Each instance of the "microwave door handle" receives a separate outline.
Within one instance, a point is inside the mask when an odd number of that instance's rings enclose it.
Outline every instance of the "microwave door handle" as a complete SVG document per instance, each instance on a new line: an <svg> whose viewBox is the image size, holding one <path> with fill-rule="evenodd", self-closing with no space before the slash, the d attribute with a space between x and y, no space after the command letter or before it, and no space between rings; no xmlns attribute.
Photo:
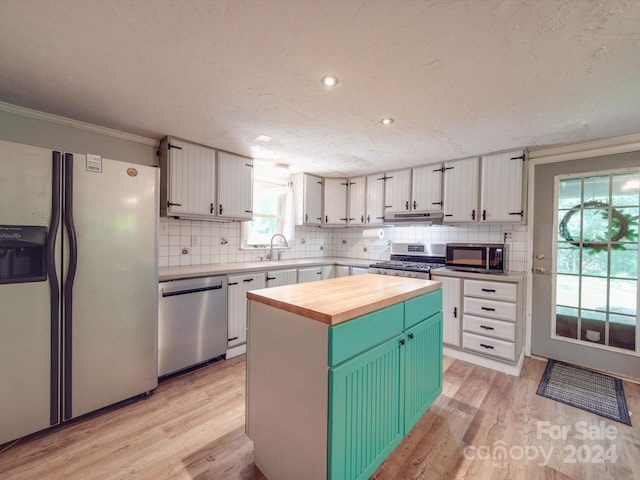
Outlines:
<svg viewBox="0 0 640 480"><path fill-rule="evenodd" d="M488 273L490 270L491 259L490 256L491 252L491 248L490 247L486 247L486 255L485 268Z"/></svg>

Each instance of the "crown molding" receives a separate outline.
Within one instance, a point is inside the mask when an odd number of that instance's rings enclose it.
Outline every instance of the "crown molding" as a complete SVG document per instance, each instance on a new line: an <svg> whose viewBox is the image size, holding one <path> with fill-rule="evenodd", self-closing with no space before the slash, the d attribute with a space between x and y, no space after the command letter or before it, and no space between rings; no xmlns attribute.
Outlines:
<svg viewBox="0 0 640 480"><path fill-rule="evenodd" d="M567 145L551 147L529 147L529 157L534 165L558 162L589 158L636 151L640 151L640 134L629 135Z"/></svg>
<svg viewBox="0 0 640 480"><path fill-rule="evenodd" d="M158 140L129 133L84 122L72 119L11 104L0 101L0 111L23 116L30 118L64 126L70 127L133 142L155 147L159 146Z"/></svg>

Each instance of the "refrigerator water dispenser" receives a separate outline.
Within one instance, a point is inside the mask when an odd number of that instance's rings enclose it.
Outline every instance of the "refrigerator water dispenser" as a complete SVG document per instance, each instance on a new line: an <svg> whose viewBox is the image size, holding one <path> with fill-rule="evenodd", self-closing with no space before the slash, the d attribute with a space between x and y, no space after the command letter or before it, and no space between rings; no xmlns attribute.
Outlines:
<svg viewBox="0 0 640 480"><path fill-rule="evenodd" d="M39 226L18 226L0 225L0 284L20 283L45 281L47 277L46 268L46 250L47 228Z"/></svg>

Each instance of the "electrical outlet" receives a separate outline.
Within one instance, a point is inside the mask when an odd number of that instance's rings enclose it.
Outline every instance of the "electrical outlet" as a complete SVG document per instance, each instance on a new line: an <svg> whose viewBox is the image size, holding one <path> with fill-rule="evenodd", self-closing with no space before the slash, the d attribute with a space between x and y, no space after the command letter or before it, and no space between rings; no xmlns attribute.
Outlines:
<svg viewBox="0 0 640 480"><path fill-rule="evenodd" d="M184 255L188 255L190 252L190 248L186 246L184 246L183 248L182 246L181 253Z"/></svg>
<svg viewBox="0 0 640 480"><path fill-rule="evenodd" d="M324 250L324 249L323 245L320 245L320 249L321 251Z"/></svg>
<svg viewBox="0 0 640 480"><path fill-rule="evenodd" d="M363 250L363 252L368 252L368 251L367 247L364 247Z"/></svg>
<svg viewBox="0 0 640 480"><path fill-rule="evenodd" d="M200 244L200 237L197 235L192 235L191 240L191 246L199 246Z"/></svg>

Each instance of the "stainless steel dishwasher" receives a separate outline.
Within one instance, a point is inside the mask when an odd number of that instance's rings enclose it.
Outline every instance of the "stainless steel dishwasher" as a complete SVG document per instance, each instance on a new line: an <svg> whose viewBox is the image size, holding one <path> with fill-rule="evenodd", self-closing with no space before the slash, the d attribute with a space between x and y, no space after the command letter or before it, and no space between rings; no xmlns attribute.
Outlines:
<svg viewBox="0 0 640 480"><path fill-rule="evenodd" d="M215 276L164 282L159 283L158 353L158 376L167 375L225 354L227 346L227 276Z"/></svg>

